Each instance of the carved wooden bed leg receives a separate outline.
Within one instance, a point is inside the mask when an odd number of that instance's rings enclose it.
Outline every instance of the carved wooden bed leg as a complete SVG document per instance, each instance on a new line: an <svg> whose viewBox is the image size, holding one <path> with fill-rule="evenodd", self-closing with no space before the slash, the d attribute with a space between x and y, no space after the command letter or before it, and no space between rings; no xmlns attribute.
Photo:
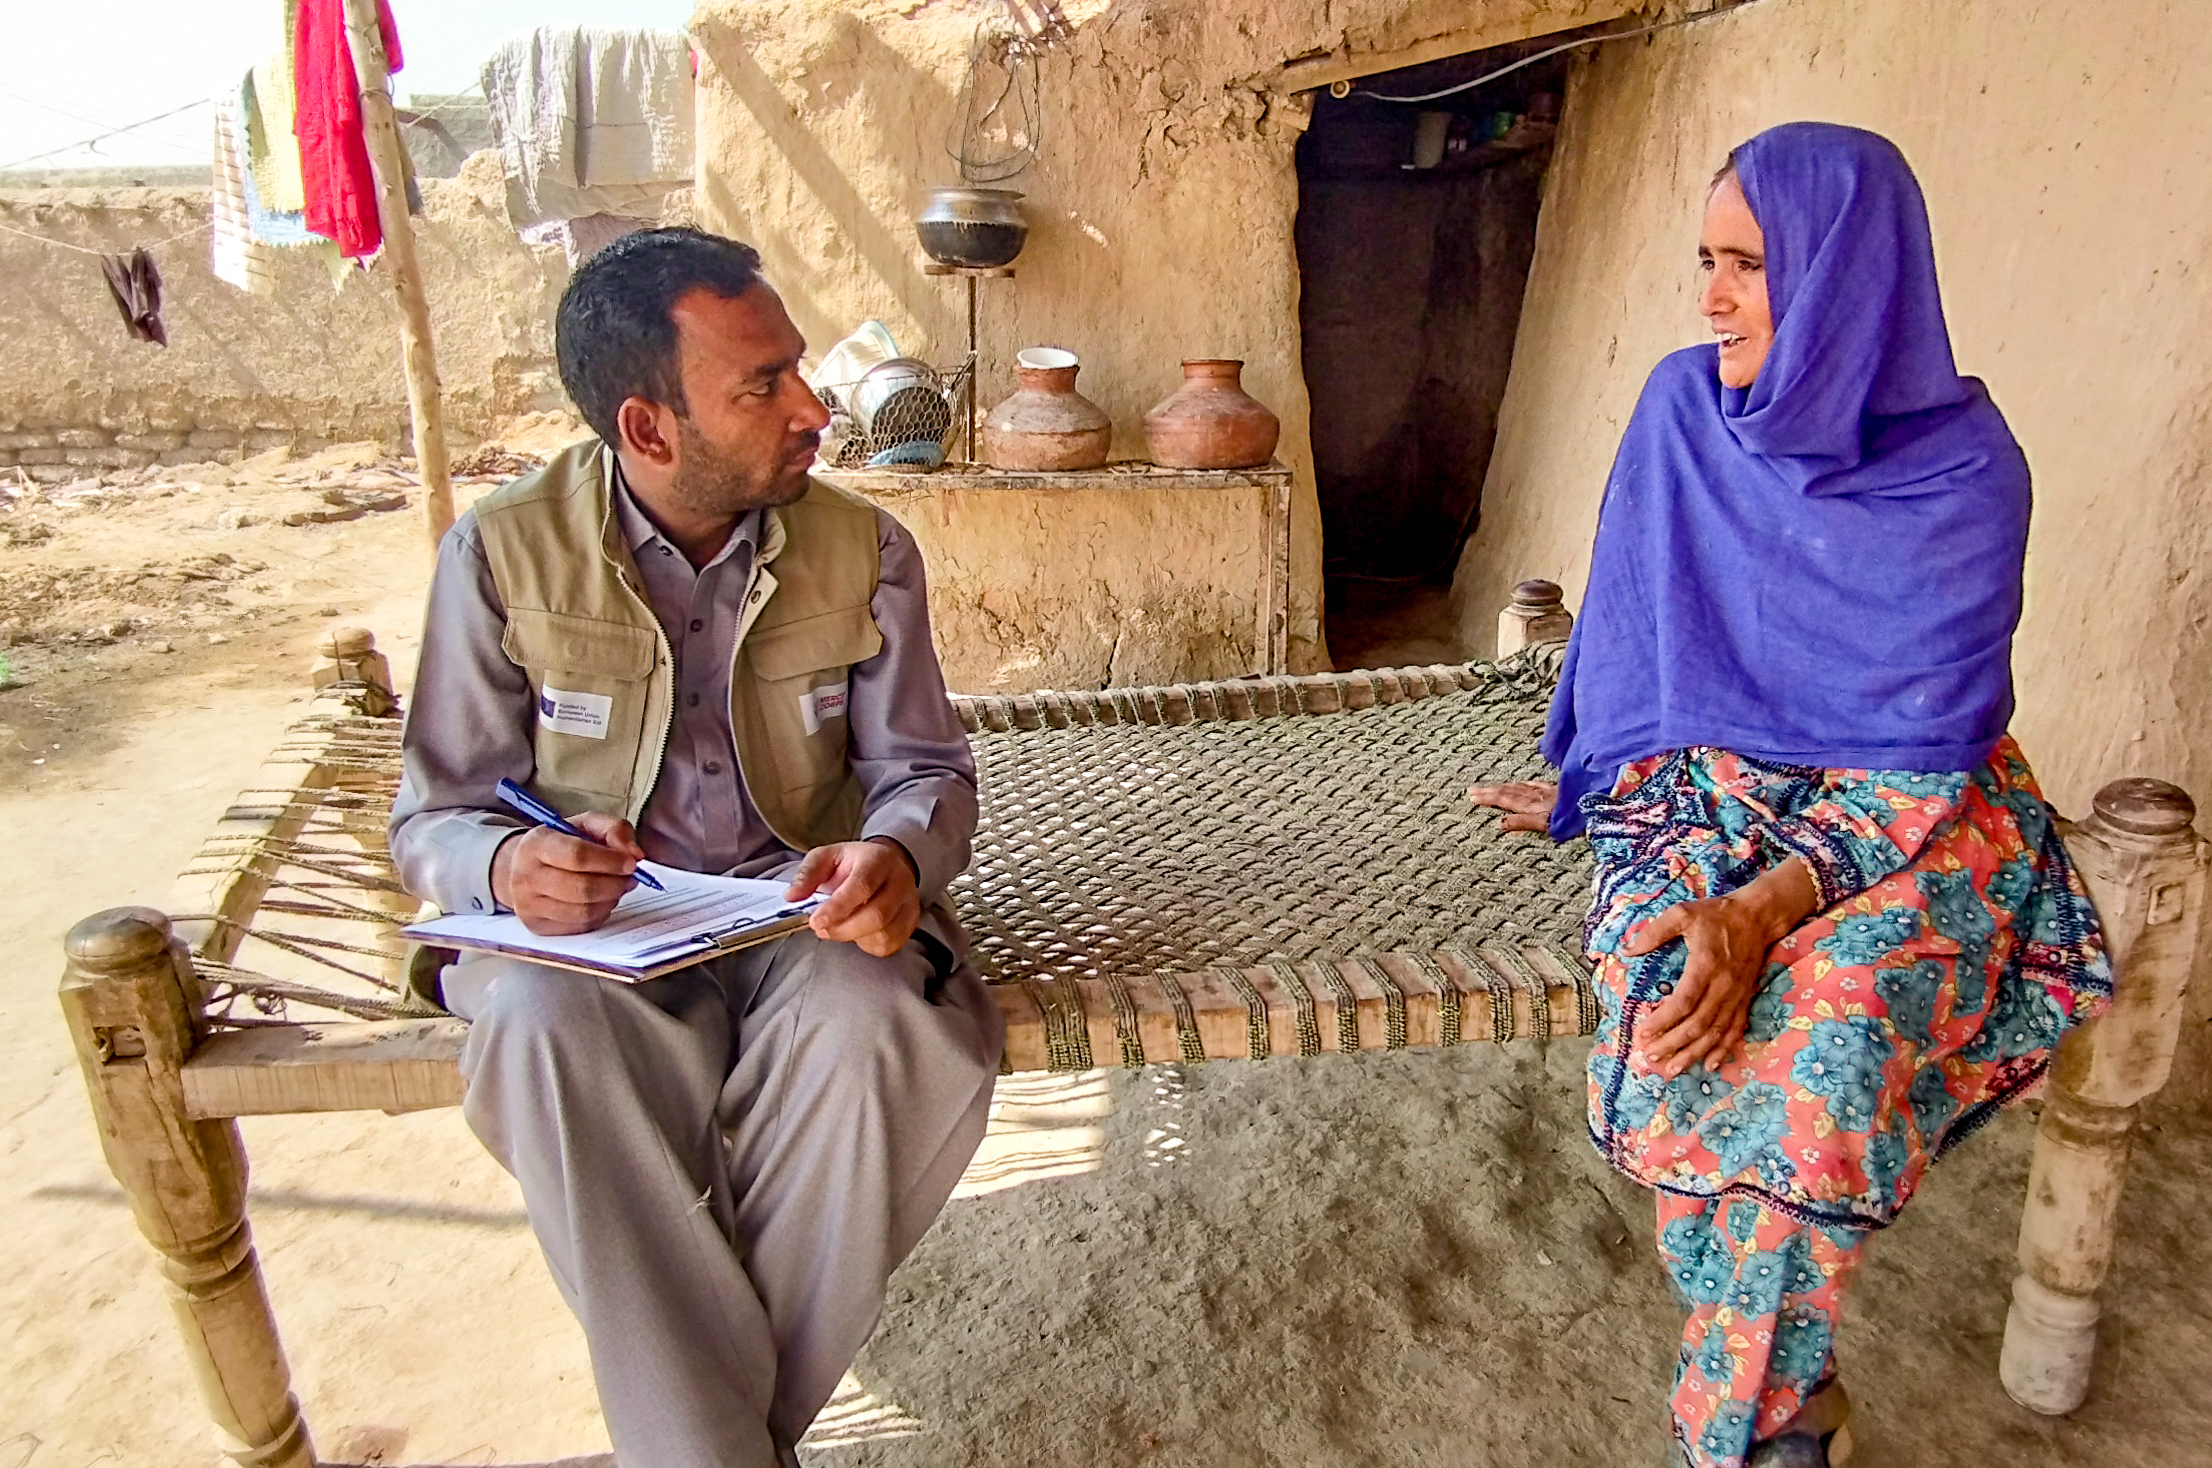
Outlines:
<svg viewBox="0 0 2212 1468"><path fill-rule="evenodd" d="M1566 641L1571 633L1573 617L1564 607L1562 588L1549 580L1531 579L1517 583L1513 589L1512 600L1500 613L1496 656L1502 659L1535 644Z"/></svg>
<svg viewBox="0 0 2212 1468"><path fill-rule="evenodd" d="M182 1066L196 1044L197 978L165 915L147 908L119 908L86 919L69 932L60 998L84 1072L106 1159L126 1194L140 1229L160 1254L167 1291L223 1455L240 1468L314 1468L314 1454L282 1351L246 1220L246 1158L234 1120L188 1120L182 1081Z"/></svg>
<svg viewBox="0 0 2212 1468"><path fill-rule="evenodd" d="M2020 1265L2003 1343L1999 1374L2008 1393L2022 1405L2049 1416L2070 1412L2087 1397L2095 1346L2096 1296L2110 1266L2127 1157L2139 1103L2165 1084L2174 1054L2205 888L2204 852L2191 825L2195 807L2186 792L2163 782L2133 778L2108 785L2096 795L2093 817L2068 831L2068 844L2102 918L2116 977L2115 1003L2103 1018L2069 1032L2058 1047L2037 1134L2019 1240Z"/></svg>
<svg viewBox="0 0 2212 1468"><path fill-rule="evenodd" d="M318 691L334 685L359 685L349 696L360 701L362 714L378 718L390 714L397 705L388 659L377 649L372 631L357 626L332 627L318 642L317 659L310 674L313 687Z"/></svg>
<svg viewBox="0 0 2212 1468"><path fill-rule="evenodd" d="M388 660L378 649L371 630L354 626L333 627L318 643L317 657L310 676L316 691L337 685L347 689L347 698L364 714L379 718L397 711L398 704ZM392 915L394 926L373 928L365 945L381 951L378 967L382 977L403 988L412 946L398 936L398 928L415 919L420 903L403 891L375 887L365 895L366 904ZM380 821L354 827L352 837L371 860L388 866L387 833ZM338 789L378 790L378 776L341 769L332 782Z"/></svg>

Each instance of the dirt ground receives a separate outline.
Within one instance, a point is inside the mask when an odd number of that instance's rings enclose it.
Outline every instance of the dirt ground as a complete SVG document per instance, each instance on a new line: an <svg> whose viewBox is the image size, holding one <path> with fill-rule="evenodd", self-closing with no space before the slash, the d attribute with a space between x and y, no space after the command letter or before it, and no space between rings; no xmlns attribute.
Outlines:
<svg viewBox="0 0 2212 1468"><path fill-rule="evenodd" d="M1527 1465L1656 1465L1676 1319L1650 1254L1648 1201L1597 1163L1582 1136L1578 1041L1007 1081L990 1138L957 1199L894 1281L884 1323L801 1454L815 1465ZM119 903L154 900L302 703L313 640L336 621L373 626L401 674L411 661L427 554L406 507L287 525L286 517L383 503L413 486L367 450L0 495L0 648L21 681L0 697L0 894L0 1202L19 1260L0 1282L0 1468L211 1464L214 1455L149 1259L100 1160L53 996L61 934L78 916ZM255 1230L302 1397L324 1459L346 1464L610 1464L579 1336L543 1271L512 1187L450 1112L251 1120ZM2174 1465L2212 1460L2212 1251L2200 1224L2212 1129L2165 1108L2140 1139L2107 1309L2097 1394L2072 1420L2038 1420L2004 1398L1994 1374L2032 1122L2010 1116L1940 1167L1863 1272L1843 1346L1865 1464Z"/></svg>

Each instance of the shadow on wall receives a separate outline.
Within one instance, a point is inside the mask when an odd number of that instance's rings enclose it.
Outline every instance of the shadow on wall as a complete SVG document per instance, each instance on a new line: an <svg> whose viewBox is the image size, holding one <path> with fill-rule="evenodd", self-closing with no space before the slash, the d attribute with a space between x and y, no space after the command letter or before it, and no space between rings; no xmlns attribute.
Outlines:
<svg viewBox="0 0 2212 1468"><path fill-rule="evenodd" d="M872 77L898 75L899 85L875 87L840 104L818 86L813 100L820 109L812 121L802 119L734 33L718 30L700 38L706 62L785 158L796 178L833 218L837 230L812 250L776 227L771 201L738 199L724 174L707 166L700 170L706 217L740 221L762 252L810 260L826 277L851 270L848 248L876 281L863 295L889 294L916 317L934 312L941 292L924 274L904 198L872 204L816 132L826 124L845 132L856 130L852 112L895 107L902 116L866 118L856 129L872 143L879 178L922 178L920 148L937 135L923 121L949 116L953 98L942 83L887 46L859 16L840 11L827 18L833 45L862 59L840 58L837 69ZM823 300L846 293L809 279L771 280L812 348L821 351L859 323Z"/></svg>

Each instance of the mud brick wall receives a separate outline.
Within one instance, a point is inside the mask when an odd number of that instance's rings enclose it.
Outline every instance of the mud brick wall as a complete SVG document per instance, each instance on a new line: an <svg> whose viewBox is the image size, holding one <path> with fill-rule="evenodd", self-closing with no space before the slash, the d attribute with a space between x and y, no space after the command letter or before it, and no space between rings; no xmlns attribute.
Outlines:
<svg viewBox="0 0 2212 1468"><path fill-rule="evenodd" d="M293 251L279 256L272 293L252 296L214 278L209 268L204 189L0 190L0 466L44 481L163 463L234 459L283 444L304 452L331 442L371 439L404 449L409 431L394 300L384 278L355 270L337 288L320 259ZM563 405L552 363L552 315L569 271L559 250L524 245L507 224L495 158L473 157L456 178L424 180L426 211L416 222L451 433L462 444L493 432L504 418ZM122 253L149 244L163 276L168 347L130 340L91 251Z"/></svg>

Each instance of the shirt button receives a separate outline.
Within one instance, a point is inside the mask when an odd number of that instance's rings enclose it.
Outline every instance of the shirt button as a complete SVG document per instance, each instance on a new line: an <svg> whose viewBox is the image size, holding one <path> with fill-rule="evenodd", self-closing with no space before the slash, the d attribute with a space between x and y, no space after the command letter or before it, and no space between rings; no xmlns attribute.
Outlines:
<svg viewBox="0 0 2212 1468"><path fill-rule="evenodd" d="M722 771L722 765L717 761L709 761L703 767L704 772L709 775L719 775Z"/></svg>
<svg viewBox="0 0 2212 1468"><path fill-rule="evenodd" d="M700 696L696 694L687 695L687 706L694 707L698 706L700 702Z"/></svg>
<svg viewBox="0 0 2212 1468"><path fill-rule="evenodd" d="M689 630L693 632L698 632L703 630L703 621L699 619L693 619L689 624Z"/></svg>

